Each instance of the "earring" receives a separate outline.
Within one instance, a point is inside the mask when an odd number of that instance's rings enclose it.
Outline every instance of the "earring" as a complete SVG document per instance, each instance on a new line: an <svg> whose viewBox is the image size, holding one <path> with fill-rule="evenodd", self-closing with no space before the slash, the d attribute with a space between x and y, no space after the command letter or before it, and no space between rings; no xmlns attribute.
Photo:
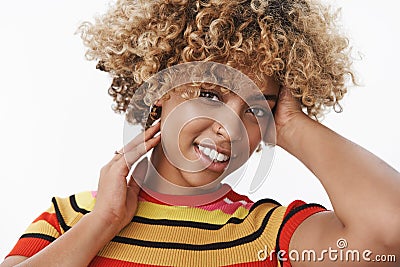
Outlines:
<svg viewBox="0 0 400 267"><path fill-rule="evenodd" d="M155 105L151 108L151 112L149 114L148 119L146 123L146 129L151 126L154 122L155 121L160 118L161 114L161 106L157 106Z"/></svg>
<svg viewBox="0 0 400 267"><path fill-rule="evenodd" d="M153 106L151 111L150 114L150 119L154 121L158 119L161 114L161 107L159 106Z"/></svg>

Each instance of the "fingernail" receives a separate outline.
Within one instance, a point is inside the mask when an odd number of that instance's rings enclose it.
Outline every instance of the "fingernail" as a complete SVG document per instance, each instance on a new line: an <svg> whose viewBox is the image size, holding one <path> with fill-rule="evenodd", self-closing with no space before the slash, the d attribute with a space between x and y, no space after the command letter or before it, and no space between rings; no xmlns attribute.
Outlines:
<svg viewBox="0 0 400 267"><path fill-rule="evenodd" d="M158 124L161 120L160 118L158 119L157 120L153 122L151 126L154 126Z"/></svg>

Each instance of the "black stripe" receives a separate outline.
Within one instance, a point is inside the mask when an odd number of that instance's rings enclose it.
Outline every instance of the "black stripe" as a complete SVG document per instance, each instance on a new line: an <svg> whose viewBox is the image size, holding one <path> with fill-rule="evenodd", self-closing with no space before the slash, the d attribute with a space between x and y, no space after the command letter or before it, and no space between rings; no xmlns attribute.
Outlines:
<svg viewBox="0 0 400 267"><path fill-rule="evenodd" d="M145 224L154 225L171 226L186 227L202 229L211 230L218 230L225 226L225 225L230 223L235 224L239 224L243 222L248 215L246 215L246 217L242 219L233 217L229 219L226 223L227 224L220 224L222 225L214 224L197 222L189 221L180 221L164 219L151 219L143 217L137 216L135 216L132 220L132 222L136 222Z"/></svg>
<svg viewBox="0 0 400 267"><path fill-rule="evenodd" d="M262 199L254 203L250 209L249 208L249 213L253 211L254 209L262 204L267 204L265 203L274 204L278 206L283 206L280 203L272 199L266 198L264 199Z"/></svg>
<svg viewBox="0 0 400 267"><path fill-rule="evenodd" d="M189 221L182 221L163 219L155 219L147 218L139 216L135 216L130 222L135 222L152 225L171 226L188 227L201 229L212 230L218 230L225 226L225 225L230 223L235 224L239 224L243 222L251 213L254 209L263 204L269 203L281 206L278 202L271 199L262 199L253 204L251 208L249 209L249 213L242 219L234 217L230 218L226 223L222 224L216 224L204 223Z"/></svg>
<svg viewBox="0 0 400 267"><path fill-rule="evenodd" d="M286 223L297 213L305 209L312 207L320 207L324 209L326 209L325 207L319 204L313 203L308 203L310 204L305 204L297 207L290 211L287 215L283 220L281 225L278 231L278 233L276 241L276 251L279 252L281 248L280 249L280 244L279 242L282 230ZM281 266L283 266L283 262L281 259L280 262Z"/></svg>
<svg viewBox="0 0 400 267"><path fill-rule="evenodd" d="M199 245L195 244L191 244L170 242L160 242L148 241L130 238L118 236L114 237L112 241L125 244L134 245L145 247L159 248L170 249L175 249L199 251L224 249L249 243L259 238L264 231L267 225L272 214L277 207L272 208L264 218L262 223L259 229L253 233L244 237L236 239L231 241L221 242Z"/></svg>
<svg viewBox="0 0 400 267"><path fill-rule="evenodd" d="M21 239L24 238L35 238L42 239L46 240L50 242L53 242L56 238L53 237L48 235L37 233L27 233L29 234L24 234L20 237Z"/></svg>
<svg viewBox="0 0 400 267"><path fill-rule="evenodd" d="M136 216L130 221L146 224L155 225L176 226L197 228L199 229L216 230L221 229L225 224L221 225L217 224L204 223L200 223L189 221L180 221L164 219L153 219L137 216ZM253 204L245 218L241 219L233 217L228 220L227 223L238 224L242 223L252 211L260 205L268 203L277 205L281 207L281 204L275 200L266 198L258 201ZM64 231L68 231L71 227L66 224L59 209L55 198L53 198L52 201L55 208L57 218L61 226ZM79 207L76 201L75 195L71 195L69 198L69 201L73 210L84 215L90 212L90 211L83 209Z"/></svg>
<svg viewBox="0 0 400 267"><path fill-rule="evenodd" d="M65 232L69 230L71 227L66 224L63 218L60 210L57 203L56 198L53 197L52 199L52 203L53 203L57 219L60 225Z"/></svg>
<svg viewBox="0 0 400 267"><path fill-rule="evenodd" d="M70 203L72 208L73 208L73 210L84 215L85 214L89 213L89 211L81 208L79 207L76 201L76 199L75 195L71 195L69 198Z"/></svg>

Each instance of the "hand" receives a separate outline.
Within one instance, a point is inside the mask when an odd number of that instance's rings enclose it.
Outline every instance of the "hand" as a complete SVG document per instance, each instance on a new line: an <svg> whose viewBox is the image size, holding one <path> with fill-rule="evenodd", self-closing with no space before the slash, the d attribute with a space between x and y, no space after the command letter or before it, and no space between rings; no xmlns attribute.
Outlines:
<svg viewBox="0 0 400 267"><path fill-rule="evenodd" d="M147 157L138 163L127 183L126 177L129 172L128 166L132 166L138 159L159 143L161 139L161 135L154 137L155 134L160 131L160 121L153 126L149 128L142 133L138 135L118 152L124 152L124 155L116 154L110 162L101 169L95 206L92 213L104 222L115 226L116 234L129 223L135 214L137 207L137 203L140 187L135 180L142 181L147 171Z"/></svg>
<svg viewBox="0 0 400 267"><path fill-rule="evenodd" d="M275 119L276 132L277 138L277 145L282 146L283 139L285 135L290 129L290 122L294 121L297 118L308 118L303 111L302 112L300 101L296 100L292 95L289 89L285 87L281 87L280 91L274 119Z"/></svg>

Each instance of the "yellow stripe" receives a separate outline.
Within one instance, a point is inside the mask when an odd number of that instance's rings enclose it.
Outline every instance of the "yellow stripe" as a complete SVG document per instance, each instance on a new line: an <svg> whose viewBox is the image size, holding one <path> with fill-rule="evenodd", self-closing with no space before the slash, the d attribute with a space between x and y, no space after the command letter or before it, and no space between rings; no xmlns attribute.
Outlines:
<svg viewBox="0 0 400 267"><path fill-rule="evenodd" d="M229 218L234 217L241 219L245 218L248 214L248 210L244 207L240 207L231 215L224 212L220 210L208 211L200 208L179 206L169 206L157 204L149 202L143 202L139 202L139 203L136 215L142 217L154 219L162 219L184 221L194 221L203 223L220 224L224 224Z"/></svg>
<svg viewBox="0 0 400 267"><path fill-rule="evenodd" d="M47 235L57 238L60 236L57 230L50 224L47 221L41 220L38 221L33 223L29 225L25 232L25 234L38 233Z"/></svg>
<svg viewBox="0 0 400 267"><path fill-rule="evenodd" d="M59 209L62 215L64 221L66 225L71 226L75 225L83 216L84 215L80 213L75 211L72 207L70 203L69 198L62 198L56 197L56 201ZM90 203L83 204L82 198L81 200L80 198L80 203L84 206L89 207L93 201L93 197L92 199L88 198L85 199ZM61 227L62 234L66 231ZM89 201L91 200L92 202Z"/></svg>
<svg viewBox="0 0 400 267"><path fill-rule="evenodd" d="M92 211L95 204L96 200L92 195L93 194L89 191L85 191L87 192L82 192L74 195L77 203L80 208L90 211Z"/></svg>
<svg viewBox="0 0 400 267"><path fill-rule="evenodd" d="M234 214L226 214L220 210L208 211L199 208L161 205L149 202L139 202L137 216L153 219L162 219L182 221L188 221L224 225L230 218L235 217L241 219L246 218L244 222L237 224L228 224L218 230L209 230L186 227L151 225L139 223L131 223L118 235L141 240L159 242L170 242L201 245L222 242L228 242L254 233L261 225L267 213L277 205L270 203L265 203L256 207L247 218L248 210L242 207L238 208ZM252 242L229 248L203 251L195 251L176 249L167 249L146 247L110 242L99 252L99 256L126 261L158 265L189 266L216 266L257 261L257 253L266 246L271 249L275 248L277 234L287 207L278 207L273 213L268 222L267 226L261 236ZM74 225L83 215L74 211L71 206L68 198L57 198L57 202L67 225ZM95 202L89 191L76 195L76 200L79 207L91 211ZM31 224L31 232L52 233L45 230L38 225Z"/></svg>
<svg viewBox="0 0 400 267"><path fill-rule="evenodd" d="M148 264L174 266L213 266L228 265L237 263L258 261L257 254L259 250L263 250L266 246L270 249L274 249L279 228L282 222L287 207L278 207L273 213L264 231L260 237L251 242L230 248L200 251L195 251L157 248L143 247L111 242L100 251L99 255L104 257L121 260ZM140 237L149 237L144 240L153 240L175 242L186 244L203 244L218 242L230 241L244 236L245 233L249 234L253 233L257 230L269 209L265 207L267 205L260 205L251 213L251 217L246 218L245 227L237 227L237 233L232 227L230 232L224 229L216 230L186 229L183 227L161 227L156 231L144 228L142 224L134 224L129 226L130 230L124 230L121 234L131 235L135 238ZM137 231L134 230L136 226Z"/></svg>
<svg viewBox="0 0 400 267"><path fill-rule="evenodd" d="M52 206L45 211L45 212L55 214L55 210L53 205L50 205Z"/></svg>
<svg viewBox="0 0 400 267"><path fill-rule="evenodd" d="M155 225L142 223L131 223L120 232L119 236L126 237L130 237L141 240L146 240L160 242L174 242L200 245L218 242L228 242L238 238L247 236L253 233L256 229L260 228L265 216L273 207L271 204L265 204L258 207L242 222L238 224L231 223L227 224L222 223L223 227L215 230L194 228L191 227L175 226ZM272 216L269 223L273 228L276 221ZM198 238L200 236L203 238Z"/></svg>

